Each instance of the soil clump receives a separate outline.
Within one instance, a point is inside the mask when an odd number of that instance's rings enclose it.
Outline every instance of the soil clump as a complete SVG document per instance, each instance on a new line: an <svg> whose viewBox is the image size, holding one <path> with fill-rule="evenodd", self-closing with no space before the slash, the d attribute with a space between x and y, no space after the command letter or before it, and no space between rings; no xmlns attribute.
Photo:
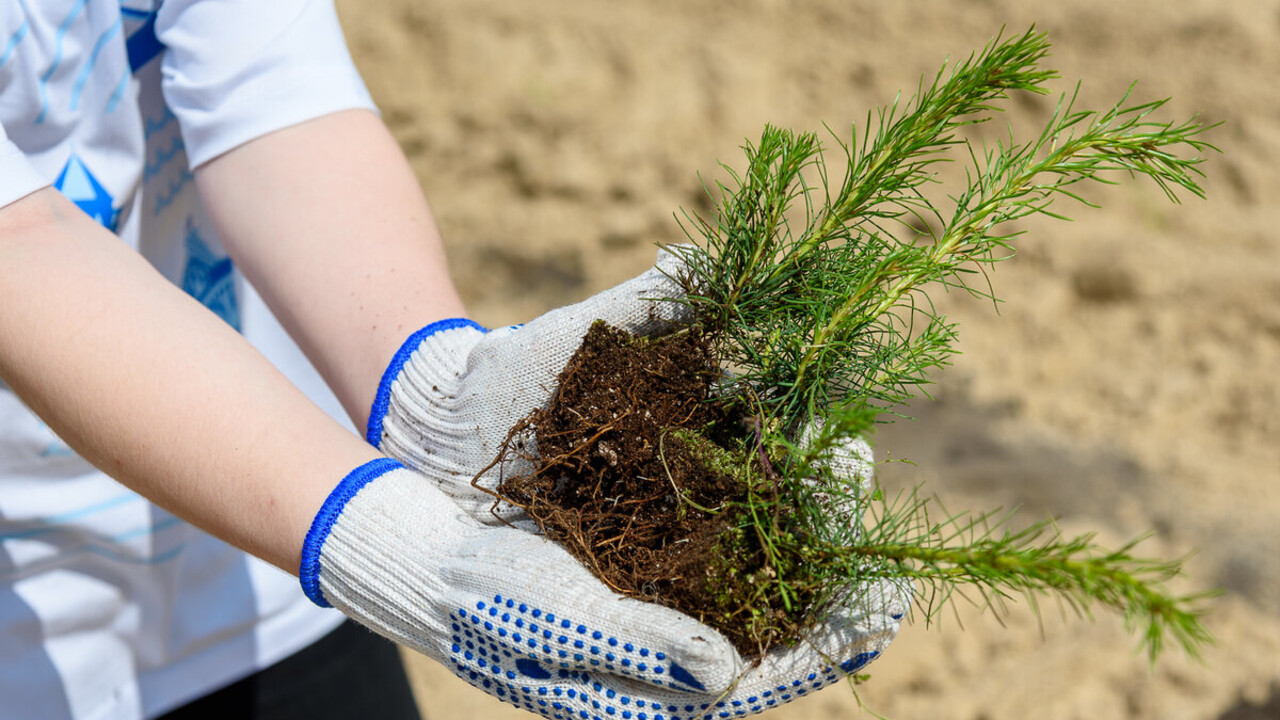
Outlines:
<svg viewBox="0 0 1280 720"><path fill-rule="evenodd" d="M547 407L533 412L512 429L502 456L520 455L535 463L532 472L502 479L495 492L503 501L522 508L551 540L557 541L617 593L678 609L720 630L747 657L757 656L771 644L786 641L771 615L771 629L761 633L759 589L763 556L740 526L747 485L724 461L731 449L748 442L749 426L712 397L721 374L705 337L695 326L661 338L639 337L597 321L559 377L558 388Z"/></svg>

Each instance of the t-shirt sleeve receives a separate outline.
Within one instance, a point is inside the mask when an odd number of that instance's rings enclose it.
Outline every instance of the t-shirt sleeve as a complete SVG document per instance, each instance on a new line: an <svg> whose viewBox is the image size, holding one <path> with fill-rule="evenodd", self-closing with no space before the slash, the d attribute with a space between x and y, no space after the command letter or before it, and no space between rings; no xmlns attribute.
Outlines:
<svg viewBox="0 0 1280 720"><path fill-rule="evenodd" d="M375 107L352 60L331 0L166 0L156 19L156 35L166 49L162 64L164 99L179 120L190 164L193 168L246 142L273 131L340 110Z"/></svg>
<svg viewBox="0 0 1280 720"><path fill-rule="evenodd" d="M49 184L48 180L41 175L30 163L23 152L9 140L2 126L0 126L0 209Z"/></svg>

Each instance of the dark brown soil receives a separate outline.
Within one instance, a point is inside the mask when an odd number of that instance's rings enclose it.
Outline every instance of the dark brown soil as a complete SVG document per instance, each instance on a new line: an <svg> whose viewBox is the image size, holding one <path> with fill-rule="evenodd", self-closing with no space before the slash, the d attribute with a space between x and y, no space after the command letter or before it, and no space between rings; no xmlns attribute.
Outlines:
<svg viewBox="0 0 1280 720"><path fill-rule="evenodd" d="M744 483L716 465L723 452L706 450L711 440L719 447L742 447L749 430L708 398L719 373L706 341L696 329L662 338L638 338L597 321L560 376L558 389L547 409L536 411L511 431L505 453L526 454L537 466L531 473L504 479L496 490L502 500L523 508L550 538L562 544L616 592L678 609L717 628L749 657L780 639L759 631L760 617L770 603L761 603L754 584L761 561L748 533L733 529L740 523ZM536 454L521 448L532 435L536 442Z"/></svg>

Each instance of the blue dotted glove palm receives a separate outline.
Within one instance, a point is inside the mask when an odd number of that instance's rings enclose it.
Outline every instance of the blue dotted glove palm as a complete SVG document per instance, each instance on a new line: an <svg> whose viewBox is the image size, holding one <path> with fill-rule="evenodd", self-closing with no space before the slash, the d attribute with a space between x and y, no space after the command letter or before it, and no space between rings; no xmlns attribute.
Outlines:
<svg viewBox="0 0 1280 720"><path fill-rule="evenodd" d="M329 496L305 541L300 576L307 595L319 605L332 605L378 633L441 662L470 683L506 701L551 718L682 720L744 716L767 709L836 682L878 656L894 637L907 598L887 582L868 586L856 604L833 613L809 636L809 642L771 654L749 668L726 639L713 630L675 610L614 595L563 549L539 536L515 528L482 524L450 500L433 482L388 457L355 469Z"/></svg>

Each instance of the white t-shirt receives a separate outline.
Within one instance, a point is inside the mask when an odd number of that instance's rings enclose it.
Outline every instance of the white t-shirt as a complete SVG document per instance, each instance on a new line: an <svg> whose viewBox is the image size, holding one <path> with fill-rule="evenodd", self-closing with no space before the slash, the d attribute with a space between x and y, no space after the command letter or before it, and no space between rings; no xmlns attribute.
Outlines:
<svg viewBox="0 0 1280 720"><path fill-rule="evenodd" d="M158 270L239 330L316 402L345 423L338 403L227 257L196 198L191 168L262 134L337 110L374 107L347 52L334 9L328 0L7 0L0 4L0 208L50 183L148 259ZM196 530L97 471L71 451L5 387L0 384L0 718L130 719L154 716L275 662L320 638L341 621L341 616L308 603L294 578Z"/></svg>

